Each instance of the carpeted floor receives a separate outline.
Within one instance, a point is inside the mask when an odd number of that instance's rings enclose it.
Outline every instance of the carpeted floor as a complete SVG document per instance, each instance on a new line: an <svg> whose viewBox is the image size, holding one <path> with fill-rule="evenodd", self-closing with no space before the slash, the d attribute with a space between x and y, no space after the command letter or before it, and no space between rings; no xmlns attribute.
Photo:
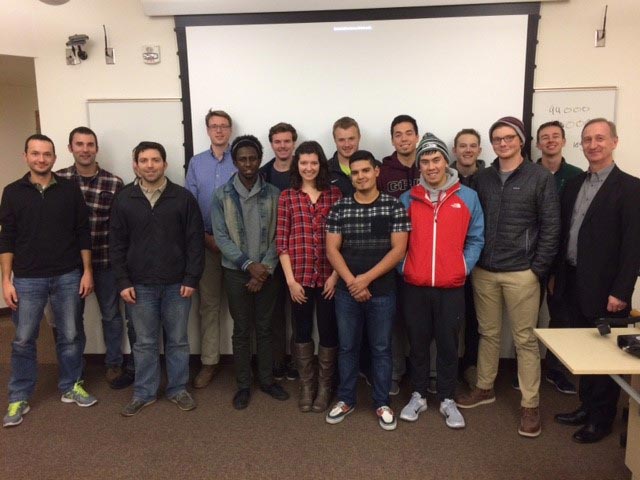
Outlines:
<svg viewBox="0 0 640 480"><path fill-rule="evenodd" d="M359 403L355 412L338 425L326 425L323 415L298 412L295 399L296 382L282 382L293 398L285 402L278 402L259 391L254 391L249 408L243 411L234 411L230 402L235 389L232 366L225 366L209 387L193 393L200 406L193 412L183 412L163 397L131 419L120 416L119 411L130 400L131 388L117 392L109 389L103 378L103 367L94 359L86 366L86 388L100 399L97 405L84 409L60 402L56 386L56 365L40 365L38 386L23 424L0 431L0 479L77 479L260 479L265 478L316 479L539 479L624 480L632 478L624 463L624 451L619 445L619 436L625 425L617 420L613 435L595 445L576 445L570 438L574 428L554 424L553 413L575 409L578 398L559 394L546 383L541 387L543 432L539 439L526 439L517 435L519 393L509 386L513 365L508 363L502 367L496 388L498 397L495 404L463 411L468 427L460 432L448 429L438 411L435 399L431 396L429 408L416 423L399 422L397 430L388 433L379 427L371 407L368 388L362 380L359 387ZM403 382L401 394L392 398L392 405L398 413L410 396L409 385ZM0 388L5 399L9 368L5 362L0 367Z"/></svg>

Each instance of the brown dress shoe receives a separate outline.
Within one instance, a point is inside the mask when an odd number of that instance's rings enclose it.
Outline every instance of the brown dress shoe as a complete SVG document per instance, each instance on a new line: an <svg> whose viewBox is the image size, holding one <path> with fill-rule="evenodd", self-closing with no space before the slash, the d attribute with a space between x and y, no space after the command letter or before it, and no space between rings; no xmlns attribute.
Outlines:
<svg viewBox="0 0 640 480"><path fill-rule="evenodd" d="M199 372L196 376L193 382L193 388L200 389L206 387L212 380L218 369L218 365L202 365L202 366Z"/></svg>
<svg viewBox="0 0 640 480"><path fill-rule="evenodd" d="M121 367L119 366L111 366L107 368L105 375L107 382L110 384L121 376L123 372Z"/></svg>
<svg viewBox="0 0 640 480"><path fill-rule="evenodd" d="M485 404L489 404L495 402L495 394L493 389L481 389L476 387L466 394L463 394L456 398L456 403L458 407L463 408L473 408Z"/></svg>
<svg viewBox="0 0 640 480"><path fill-rule="evenodd" d="M518 433L522 436L531 438L535 438L541 434L541 422L539 410L539 407L531 408L521 407L521 415Z"/></svg>

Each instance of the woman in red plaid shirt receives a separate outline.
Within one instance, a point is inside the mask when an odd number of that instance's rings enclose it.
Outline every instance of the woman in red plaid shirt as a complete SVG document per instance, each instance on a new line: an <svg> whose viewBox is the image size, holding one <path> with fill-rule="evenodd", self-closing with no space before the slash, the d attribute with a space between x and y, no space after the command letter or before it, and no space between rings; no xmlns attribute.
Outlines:
<svg viewBox="0 0 640 480"><path fill-rule="evenodd" d="M338 276L327 260L325 248L325 223L331 207L342 196L338 188L331 185L327 160L321 146L316 141L306 141L296 149L290 169L291 175L291 187L282 192L279 200L276 239L277 250L286 279L292 301L292 315L295 327L295 357L300 377L300 388L299 407L302 412L323 412L327 408L331 398L331 390L336 361L338 337L333 298ZM315 349L312 337L314 306L316 310L317 325L319 337L318 360L318 382L316 386L313 358Z"/></svg>

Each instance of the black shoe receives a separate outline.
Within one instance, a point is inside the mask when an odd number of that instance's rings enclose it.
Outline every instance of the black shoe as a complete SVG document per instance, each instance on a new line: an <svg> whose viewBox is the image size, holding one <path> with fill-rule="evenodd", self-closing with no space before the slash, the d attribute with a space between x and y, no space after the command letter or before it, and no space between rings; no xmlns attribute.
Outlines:
<svg viewBox="0 0 640 480"><path fill-rule="evenodd" d="M573 426L583 425L587 423L588 417L588 413L582 406L575 411L568 413L555 414L554 418L556 422L561 424Z"/></svg>
<svg viewBox="0 0 640 480"><path fill-rule="evenodd" d="M293 364L290 364L287 368L286 379L291 381L295 381L299 378L299 374L297 370Z"/></svg>
<svg viewBox="0 0 640 480"><path fill-rule="evenodd" d="M135 372L130 371L125 369L119 377L118 377L109 384L111 389L123 389L128 387L134 382L135 378Z"/></svg>
<svg viewBox="0 0 640 480"><path fill-rule="evenodd" d="M511 387L515 390L520 391L519 379L517 375L516 376L512 378Z"/></svg>
<svg viewBox="0 0 640 480"><path fill-rule="evenodd" d="M611 433L611 427L593 424L587 424L573 434L573 440L579 443L587 444L590 443L595 443L601 440L609 434Z"/></svg>
<svg viewBox="0 0 640 480"><path fill-rule="evenodd" d="M266 393L272 397L277 400L283 401L289 399L289 394L279 385L275 383L269 385L261 385L260 388L264 393Z"/></svg>
<svg viewBox="0 0 640 480"><path fill-rule="evenodd" d="M237 391L233 398L233 405L235 409L240 410L247 408L250 398L250 388L242 388Z"/></svg>
<svg viewBox="0 0 640 480"><path fill-rule="evenodd" d="M577 394L577 391L575 385L567 379L563 372L551 370L545 375L545 380L555 386L558 391L565 394L573 395Z"/></svg>
<svg viewBox="0 0 640 480"><path fill-rule="evenodd" d="M287 373L287 366L284 364L274 363L272 369L272 373L275 380L282 380L286 377Z"/></svg>

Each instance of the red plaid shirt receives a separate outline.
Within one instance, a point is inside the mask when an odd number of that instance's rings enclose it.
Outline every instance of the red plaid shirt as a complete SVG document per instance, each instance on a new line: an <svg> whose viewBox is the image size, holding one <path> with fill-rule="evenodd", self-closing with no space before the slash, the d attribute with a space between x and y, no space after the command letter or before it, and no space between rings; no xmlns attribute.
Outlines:
<svg viewBox="0 0 640 480"><path fill-rule="evenodd" d="M325 237L325 222L333 204L342 197L340 190L332 185L328 190L322 191L316 203L312 203L310 197L299 189L287 189L282 192L279 199L276 238L276 245L278 256L286 252L291 260L294 277L303 287L322 287L333 271L331 266L326 256Z"/></svg>

